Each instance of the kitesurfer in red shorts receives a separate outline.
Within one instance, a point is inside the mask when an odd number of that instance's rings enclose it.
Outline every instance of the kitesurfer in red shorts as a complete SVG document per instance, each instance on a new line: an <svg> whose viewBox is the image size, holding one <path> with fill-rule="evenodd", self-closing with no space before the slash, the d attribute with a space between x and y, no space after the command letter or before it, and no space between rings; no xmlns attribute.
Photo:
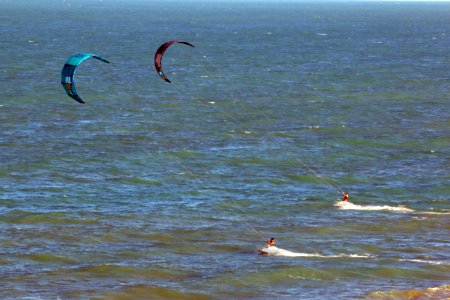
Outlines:
<svg viewBox="0 0 450 300"><path fill-rule="evenodd" d="M343 199L340 201L347 202L348 202L349 197L349 193L347 192L343 193L345 192L342 192Z"/></svg>
<svg viewBox="0 0 450 300"><path fill-rule="evenodd" d="M265 242L269 245L267 246L274 246L275 244L275 240L273 237L269 240Z"/></svg>

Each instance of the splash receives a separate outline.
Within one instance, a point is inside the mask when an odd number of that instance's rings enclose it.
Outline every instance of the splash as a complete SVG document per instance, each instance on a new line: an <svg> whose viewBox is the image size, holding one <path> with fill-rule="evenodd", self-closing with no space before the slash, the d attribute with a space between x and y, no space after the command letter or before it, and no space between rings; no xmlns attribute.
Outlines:
<svg viewBox="0 0 450 300"><path fill-rule="evenodd" d="M328 255L324 255L317 253L303 253L295 252L287 250L274 246L268 247L267 246L259 250L264 252L268 255L275 256L296 257L305 257L326 258L370 258L374 256L372 256L367 254L363 255L353 254L346 254Z"/></svg>
<svg viewBox="0 0 450 300"><path fill-rule="evenodd" d="M417 259L399 259L399 261L406 261L419 263L435 265L450 265L450 262L446 261L435 261L431 260Z"/></svg>
<svg viewBox="0 0 450 300"><path fill-rule="evenodd" d="M426 212L421 212L422 214L431 215L450 215L450 212L440 212L424 211Z"/></svg>
<svg viewBox="0 0 450 300"><path fill-rule="evenodd" d="M391 206L385 205L381 206L373 205L359 205L348 202L339 201L334 204L334 206L344 210L355 210L376 211L392 211L404 213L415 212L415 210L402 206Z"/></svg>

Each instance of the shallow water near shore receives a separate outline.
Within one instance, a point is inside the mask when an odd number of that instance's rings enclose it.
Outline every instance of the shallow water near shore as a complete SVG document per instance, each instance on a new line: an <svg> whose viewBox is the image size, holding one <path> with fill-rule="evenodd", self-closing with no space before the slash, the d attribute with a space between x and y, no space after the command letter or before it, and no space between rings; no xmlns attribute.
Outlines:
<svg viewBox="0 0 450 300"><path fill-rule="evenodd" d="M52 2L37 4L0 0L0 129L0 299L264 299L268 298L307 299L408 299L410 294L422 299L444 299L449 296L450 263L449 108L450 64L448 55L450 3L291 3L275 4L183 2L158 3L141 1ZM87 104L81 105L66 96L60 84L60 70L69 56L78 52L95 53L112 61L110 65L91 59L78 66L76 78L77 90ZM164 83L153 68L153 55L158 46L171 39L183 39L197 46L174 45L165 54L163 65L171 84ZM266 239L273 236L282 255L256 255ZM350 203L339 203L340 190L350 191Z"/></svg>

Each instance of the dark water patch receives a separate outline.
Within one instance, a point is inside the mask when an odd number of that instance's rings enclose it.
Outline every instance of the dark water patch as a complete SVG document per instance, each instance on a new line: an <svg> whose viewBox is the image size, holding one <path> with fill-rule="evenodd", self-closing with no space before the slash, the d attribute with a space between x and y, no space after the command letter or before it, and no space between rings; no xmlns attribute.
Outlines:
<svg viewBox="0 0 450 300"><path fill-rule="evenodd" d="M114 177L112 178L107 178L106 180L108 181L126 183L133 184L152 185L157 186L161 186L162 184L162 182L155 180L148 179L135 177L130 177L122 178L118 177Z"/></svg>
<svg viewBox="0 0 450 300"><path fill-rule="evenodd" d="M332 281L337 279L337 275L333 274L330 270L304 267L299 266L297 267L282 266L273 268L268 272L263 271L253 272L249 272L238 276L228 275L222 276L220 275L213 280L218 284L226 284L237 287L242 288L267 285L269 282L278 283L291 280L295 281L299 279L304 280L313 280L326 281L330 280Z"/></svg>
<svg viewBox="0 0 450 300"><path fill-rule="evenodd" d="M268 182L275 185L283 185L287 184L287 182L281 179L268 179Z"/></svg>
<svg viewBox="0 0 450 300"><path fill-rule="evenodd" d="M364 268L336 268L324 267L319 269L300 266L292 267L288 266L273 267L269 273L263 271L250 273L233 278L228 277L215 279L221 282L227 282L235 286L241 287L258 286L268 284L268 282L283 282L304 280L317 281L335 281L348 280L357 278L370 280L377 279L391 278L404 279L422 279L424 278L440 280L445 280L441 275L433 275L432 271L401 268L388 268L384 267ZM333 264L340 264L335 262Z"/></svg>
<svg viewBox="0 0 450 300"><path fill-rule="evenodd" d="M219 208L226 209L237 209L237 210L245 208L251 205L251 201L244 199L246 200L231 200L218 202L216 206Z"/></svg>
<svg viewBox="0 0 450 300"><path fill-rule="evenodd" d="M35 253L31 254L26 254L22 255L23 258L30 259L34 261L42 263L59 264L73 264L75 261L70 258L65 256L57 255L50 253Z"/></svg>
<svg viewBox="0 0 450 300"><path fill-rule="evenodd" d="M133 261L131 262L145 261L146 259L143 252L145 252L144 250L138 251L135 250L137 249L130 249L128 250L121 250L116 252L115 255L116 255L122 259L124 261Z"/></svg>
<svg viewBox="0 0 450 300"><path fill-rule="evenodd" d="M268 135L270 136L282 138L295 138L296 136L295 134L288 132L273 132Z"/></svg>
<svg viewBox="0 0 450 300"><path fill-rule="evenodd" d="M254 157L236 157L229 159L229 164L234 165L242 166L251 165L270 165L272 164L268 161L259 157L258 157L252 156Z"/></svg>
<svg viewBox="0 0 450 300"><path fill-rule="evenodd" d="M297 182L310 183L315 183L320 182L320 178L319 180L318 177L314 175L298 175L286 174L285 177L289 178L289 179Z"/></svg>
<svg viewBox="0 0 450 300"><path fill-rule="evenodd" d="M359 248L363 251L371 253L388 253L390 249L390 248L381 246L376 244L366 244L362 245L359 245Z"/></svg>
<svg viewBox="0 0 450 300"><path fill-rule="evenodd" d="M106 233L104 234L98 234L94 236L89 236L84 238L83 242L87 244L93 244L112 243L122 243L125 239L126 238L116 233Z"/></svg>
<svg viewBox="0 0 450 300"><path fill-rule="evenodd" d="M411 268L412 269L406 268L396 268L381 267L369 271L377 277L380 278L407 279L421 279L426 278L429 280L433 279L438 280L448 280L449 276L442 275L437 273L432 270ZM367 272L367 270L361 270L361 274Z"/></svg>
<svg viewBox="0 0 450 300"><path fill-rule="evenodd" d="M426 227L434 227L433 222L429 223L425 223L420 220L416 220L408 218L406 222L400 218L399 220L395 215L394 217L398 220L392 220L389 223L381 224L378 222L364 223L366 222L359 222L353 223L347 222L347 225L343 228L340 229L344 231L350 230L351 231L357 232L359 228L363 227L367 233L370 232L376 233L377 232L400 233L407 233L424 232Z"/></svg>
<svg viewBox="0 0 450 300"><path fill-rule="evenodd" d="M105 292L103 296L97 296L90 298L93 299L100 300L105 299L124 300L131 299L129 300L138 299L190 299L194 300L213 299L212 297L206 294L174 290L174 289L149 285L137 285L133 286L128 286L122 287L118 290L113 292Z"/></svg>
<svg viewBox="0 0 450 300"><path fill-rule="evenodd" d="M16 238L12 239L10 239L3 237L2 242L2 246L3 246L5 250L13 249L19 246L20 245L20 241ZM14 229L13 231L12 229L11 233L15 233ZM3 231L7 233L8 233L8 230Z"/></svg>
<svg viewBox="0 0 450 300"><path fill-rule="evenodd" d="M0 258L0 265L6 265L10 263L8 260Z"/></svg>
<svg viewBox="0 0 450 300"><path fill-rule="evenodd" d="M17 202L13 199L9 199L4 198L0 199L0 207L5 208L5 209L8 208L14 208L14 207L16 203ZM7 191L2 191L5 192Z"/></svg>
<svg viewBox="0 0 450 300"><path fill-rule="evenodd" d="M234 244L229 244L219 243L221 244L216 244L208 246L214 251L228 253L237 253L242 252L243 249L242 246Z"/></svg>
<svg viewBox="0 0 450 300"><path fill-rule="evenodd" d="M0 217L0 221L8 223L21 224L36 224L40 223L63 224L77 224L88 225L97 224L99 221L91 219L76 218L72 217L71 214L63 212L34 213L32 212L18 210L14 210Z"/></svg>
<svg viewBox="0 0 450 300"><path fill-rule="evenodd" d="M176 241L177 237L168 233L163 234L161 233L153 233L151 232L147 233L144 231L138 231L135 229L130 228L128 229L121 230L118 232L114 232L110 234L104 235L103 234L102 238L112 239L116 239L120 237L127 239L134 239L147 241L151 241L157 243L167 243Z"/></svg>
<svg viewBox="0 0 450 300"><path fill-rule="evenodd" d="M49 272L46 274L47 276L58 277L63 275L67 277L68 276L72 278L114 278L118 279L122 278L131 279L145 279L149 280L154 279L175 280L179 280L179 279L196 277L196 273L191 271L171 267L157 266L144 266L138 267L103 263L105 264L91 265L68 269L61 269Z"/></svg>
<svg viewBox="0 0 450 300"><path fill-rule="evenodd" d="M367 297L370 299L397 300L407 300L411 299L422 300L447 299L450 298L450 285L446 285L442 286L439 286L422 289L395 290L381 291L373 291L365 295Z"/></svg>
<svg viewBox="0 0 450 300"><path fill-rule="evenodd" d="M183 242L195 244L200 245L202 241L221 241L225 234L221 231L222 227L218 226L213 226L212 224L206 227L200 227L189 229L181 229L169 230L174 236L183 238Z"/></svg>

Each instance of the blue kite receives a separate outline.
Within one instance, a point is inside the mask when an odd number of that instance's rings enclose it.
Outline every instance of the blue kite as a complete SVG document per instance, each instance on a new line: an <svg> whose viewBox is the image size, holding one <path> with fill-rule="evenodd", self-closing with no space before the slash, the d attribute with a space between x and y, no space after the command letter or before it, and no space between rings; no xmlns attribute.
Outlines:
<svg viewBox="0 0 450 300"><path fill-rule="evenodd" d="M78 65L88 58L93 57L104 62L109 63L109 61L99 56L94 54L82 53L78 53L70 57L66 62L61 72L61 83L67 94L69 96L75 100L80 103L85 103L80 97L75 89L74 80L75 71Z"/></svg>

